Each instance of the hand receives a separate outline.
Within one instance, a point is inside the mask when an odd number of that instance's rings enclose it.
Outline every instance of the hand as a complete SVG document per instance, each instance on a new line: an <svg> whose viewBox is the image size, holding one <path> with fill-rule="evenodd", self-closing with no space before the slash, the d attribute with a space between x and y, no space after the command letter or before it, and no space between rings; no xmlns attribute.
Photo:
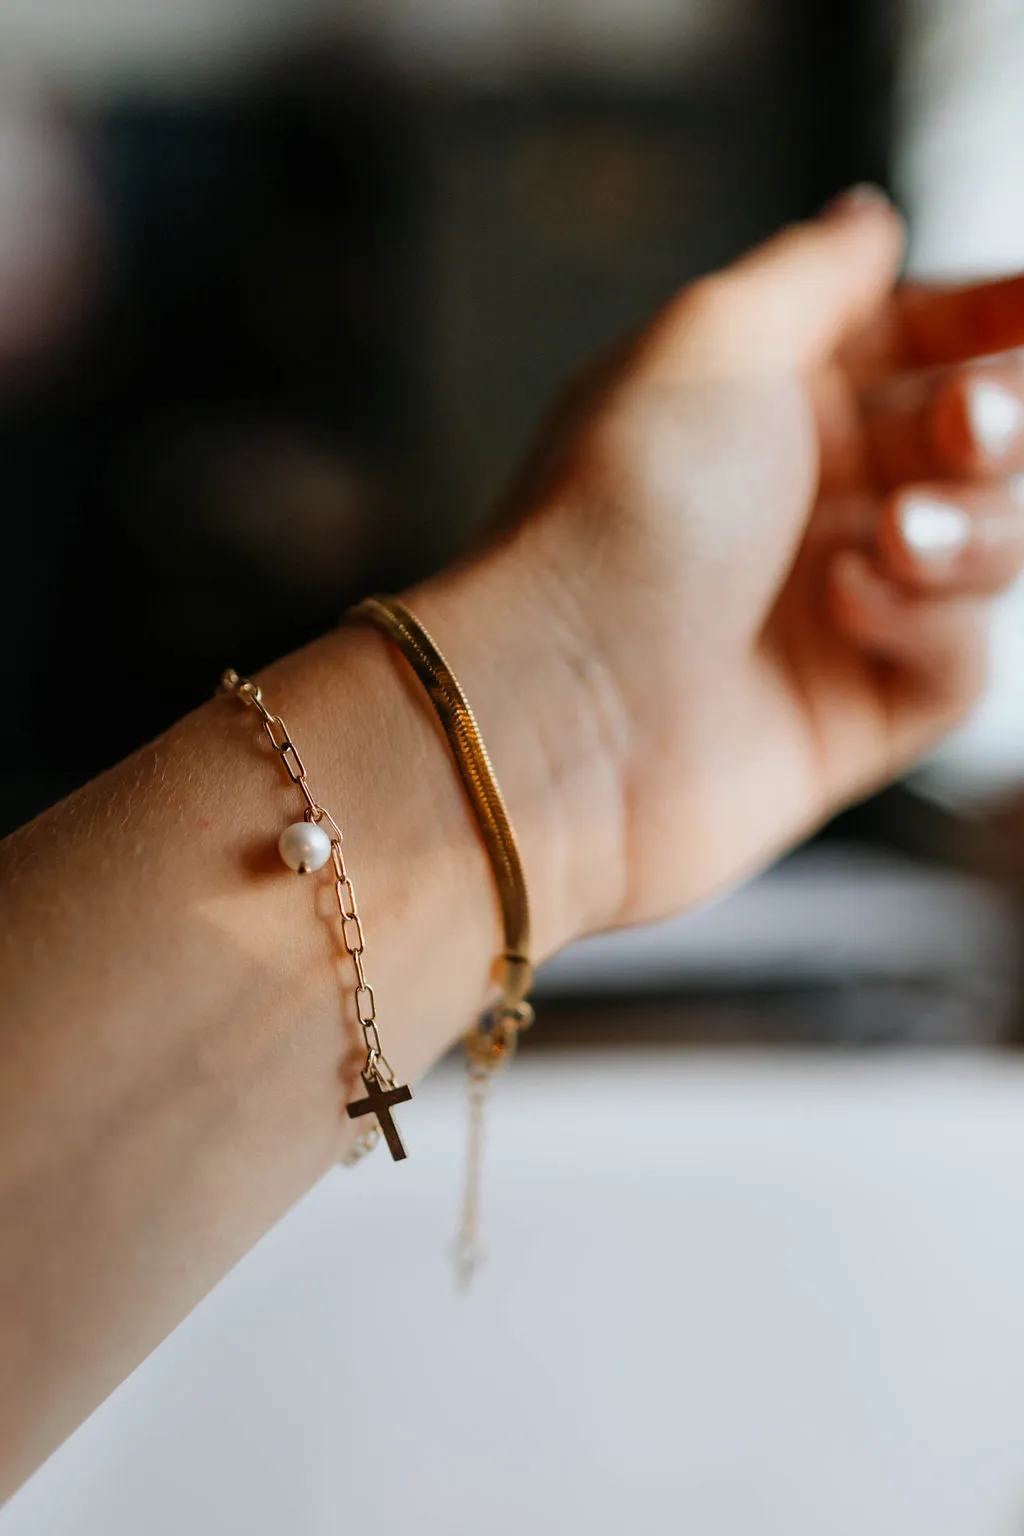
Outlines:
<svg viewBox="0 0 1024 1536"><path fill-rule="evenodd" d="M1024 555L1024 516L1004 475L1024 463L1024 374L1017 364L970 361L1024 342L1024 279L967 289L928 290L894 286L904 240L899 219L880 194L858 189L811 223L788 230L726 270L685 289L639 334L588 370L566 394L510 501L514 531L480 561L556 614L557 645L582 686L611 783L598 866L604 873L583 895L586 928L646 920L696 902L755 868L851 800L901 770L964 712L984 678L984 600L1014 575Z"/></svg>

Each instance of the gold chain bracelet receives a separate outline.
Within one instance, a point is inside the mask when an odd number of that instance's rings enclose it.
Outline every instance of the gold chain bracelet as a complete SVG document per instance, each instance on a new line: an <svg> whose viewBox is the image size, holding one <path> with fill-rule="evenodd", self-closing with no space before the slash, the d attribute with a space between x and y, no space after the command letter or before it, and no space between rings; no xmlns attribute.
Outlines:
<svg viewBox="0 0 1024 1536"><path fill-rule="evenodd" d="M529 906L521 857L501 792L473 712L459 684L433 639L412 612L395 597L377 595L361 602L348 616L372 624L396 645L424 687L448 741L484 843L497 888L503 929L503 950L496 964L497 1001L490 1005L463 1038L468 1064L470 1108L465 1191L455 1249L456 1272L464 1285L469 1283L482 1256L479 1244L480 1191L483 1144L483 1120L492 1074L513 1056L520 1031L532 1023L534 1014L526 998L532 982Z"/></svg>
<svg viewBox="0 0 1024 1536"><path fill-rule="evenodd" d="M302 820L283 829L277 845L284 864L301 875L317 871L332 862L342 944L352 962L355 977L354 1004L366 1051L361 1074L366 1096L346 1105L348 1117L354 1120L373 1113L378 1124L359 1137L343 1161L352 1164L371 1151L383 1134L394 1161L406 1158L406 1151L391 1114L392 1107L413 1098L409 1085L399 1084L383 1051L378 1028L373 990L366 979L363 962L364 936L352 882L347 871L343 851L343 835L332 815L315 799L308 782L305 766L281 717L268 711L259 686L230 668L222 674L221 689L239 698L243 704L256 710L270 744L306 802Z"/></svg>

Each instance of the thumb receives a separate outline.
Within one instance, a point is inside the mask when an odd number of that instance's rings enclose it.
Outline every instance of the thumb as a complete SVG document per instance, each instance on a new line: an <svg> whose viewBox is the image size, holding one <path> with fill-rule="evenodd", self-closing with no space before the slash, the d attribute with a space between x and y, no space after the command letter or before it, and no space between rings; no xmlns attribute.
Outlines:
<svg viewBox="0 0 1024 1536"><path fill-rule="evenodd" d="M890 295L899 270L904 244L903 220L879 188L857 186L833 201L815 220L790 226L714 276L687 288L664 314L670 328L680 322L678 338L690 358L694 347L707 363L743 372L768 365L802 368L821 363L874 316Z"/></svg>

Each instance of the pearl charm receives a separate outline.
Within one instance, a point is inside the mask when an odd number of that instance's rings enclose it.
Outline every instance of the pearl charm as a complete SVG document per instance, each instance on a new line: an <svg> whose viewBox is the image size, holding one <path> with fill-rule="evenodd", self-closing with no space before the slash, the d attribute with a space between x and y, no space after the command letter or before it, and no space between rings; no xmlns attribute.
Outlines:
<svg viewBox="0 0 1024 1536"><path fill-rule="evenodd" d="M278 847L281 858L290 869L303 874L322 868L330 857L331 841L327 834L313 822L301 821L286 827L279 837Z"/></svg>

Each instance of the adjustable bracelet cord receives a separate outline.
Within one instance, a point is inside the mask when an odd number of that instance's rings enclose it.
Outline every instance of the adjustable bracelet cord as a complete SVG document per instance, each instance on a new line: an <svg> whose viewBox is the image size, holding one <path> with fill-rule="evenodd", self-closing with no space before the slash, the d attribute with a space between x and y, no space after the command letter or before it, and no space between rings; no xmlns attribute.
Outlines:
<svg viewBox="0 0 1024 1536"><path fill-rule="evenodd" d="M412 1089L396 1082L395 1074L382 1049L377 1023L373 990L366 980L363 963L364 937L353 886L344 861L342 832L329 812L318 803L310 790L305 767L281 717L270 712L264 704L260 687L229 668L222 674L221 689L256 711L272 747L306 802L302 821L285 828L277 844L285 865L303 875L332 864L343 946L352 961L355 977L354 1006L366 1050L361 1076L366 1095L347 1105L347 1115L354 1120L373 1113L378 1123L360 1136L343 1161L351 1165L372 1150L383 1134L394 1161L406 1158L406 1151L391 1114L392 1106L412 1099Z"/></svg>

